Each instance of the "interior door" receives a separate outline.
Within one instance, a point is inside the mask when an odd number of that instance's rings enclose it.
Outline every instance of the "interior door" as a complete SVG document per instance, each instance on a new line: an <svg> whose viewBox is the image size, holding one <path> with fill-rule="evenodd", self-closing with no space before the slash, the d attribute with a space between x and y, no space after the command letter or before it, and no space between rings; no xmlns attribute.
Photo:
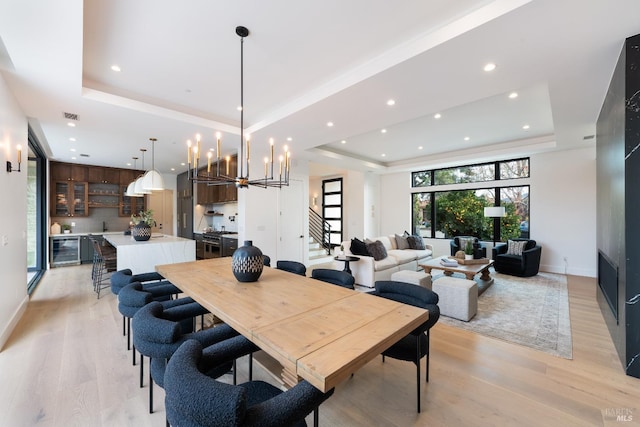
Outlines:
<svg viewBox="0 0 640 427"><path fill-rule="evenodd" d="M305 259L304 246L305 241L304 228L304 222L307 212L305 206L305 200L302 181L291 179L289 187L284 187L279 190L279 223L278 260L290 260L304 263Z"/></svg>
<svg viewBox="0 0 640 427"><path fill-rule="evenodd" d="M173 190L164 190L160 191L155 191L148 195L148 209L153 210L153 213L155 224L152 228L152 233L160 233L168 235L174 235L173 226Z"/></svg>

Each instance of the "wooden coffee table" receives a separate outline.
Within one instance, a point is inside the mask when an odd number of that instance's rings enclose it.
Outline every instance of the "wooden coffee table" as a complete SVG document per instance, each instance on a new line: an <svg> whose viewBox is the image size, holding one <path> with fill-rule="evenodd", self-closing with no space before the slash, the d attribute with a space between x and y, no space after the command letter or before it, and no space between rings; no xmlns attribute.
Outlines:
<svg viewBox="0 0 640 427"><path fill-rule="evenodd" d="M460 273L465 275L466 279L479 281L483 286L487 287L492 284L494 280L489 273L489 268L494 264L494 260L487 260L487 263L479 264L459 264L454 267L445 266L441 264L441 259L448 259L448 257L439 257L420 264L426 273L431 274L432 269L443 270L444 275L450 276L454 273ZM475 278L476 274L480 274L480 278Z"/></svg>

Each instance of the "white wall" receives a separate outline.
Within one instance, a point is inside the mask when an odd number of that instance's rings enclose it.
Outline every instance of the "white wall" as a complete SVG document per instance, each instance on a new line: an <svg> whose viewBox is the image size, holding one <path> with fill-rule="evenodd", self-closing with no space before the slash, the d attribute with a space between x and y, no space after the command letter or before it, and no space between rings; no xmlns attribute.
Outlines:
<svg viewBox="0 0 640 427"><path fill-rule="evenodd" d="M512 184L530 184L531 211L530 234L542 247L541 271L564 273L592 277L596 277L596 175L595 146L586 148L533 155L530 162L531 178L510 181ZM409 231L411 223L411 192L409 172L384 175L380 178L380 229L378 233L367 235L350 234L349 237L372 237ZM439 239L428 239L437 255L449 255L449 240ZM492 245L489 241L489 251Z"/></svg>
<svg viewBox="0 0 640 427"><path fill-rule="evenodd" d="M27 137L28 127L26 118L12 94L9 90L2 75L0 73L0 146L2 154L2 169L0 173L0 198L3 202L2 217L0 224L0 282L2 286L2 296L0 300L0 350L3 346L25 309L28 302L27 290L26 239L26 204L27 172L26 163L28 142ZM16 144L23 146L21 172L6 173L4 165L6 161L10 161L17 168Z"/></svg>

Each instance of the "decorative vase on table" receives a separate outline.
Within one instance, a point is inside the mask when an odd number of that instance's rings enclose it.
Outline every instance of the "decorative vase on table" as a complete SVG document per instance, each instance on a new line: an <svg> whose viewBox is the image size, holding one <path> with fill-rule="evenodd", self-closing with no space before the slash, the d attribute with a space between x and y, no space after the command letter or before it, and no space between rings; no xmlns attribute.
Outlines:
<svg viewBox="0 0 640 427"><path fill-rule="evenodd" d="M234 275L239 282L254 282L258 280L263 270L264 260L263 255L260 249L252 245L252 241L244 241L244 246L240 247L234 251L232 258L232 270Z"/></svg>
<svg viewBox="0 0 640 427"><path fill-rule="evenodd" d="M148 224L143 221L141 221L131 229L131 233L133 238L137 241L146 241L150 239L151 235L151 228Z"/></svg>

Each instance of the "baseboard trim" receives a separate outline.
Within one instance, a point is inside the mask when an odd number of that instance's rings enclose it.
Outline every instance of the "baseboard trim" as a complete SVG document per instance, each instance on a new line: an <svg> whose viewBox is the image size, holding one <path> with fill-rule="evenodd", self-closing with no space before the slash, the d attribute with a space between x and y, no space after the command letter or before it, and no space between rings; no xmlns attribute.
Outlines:
<svg viewBox="0 0 640 427"><path fill-rule="evenodd" d="M25 295L24 299L21 302L9 320L6 326L0 335L0 352L4 350L4 346L26 310L29 299L29 295Z"/></svg>

